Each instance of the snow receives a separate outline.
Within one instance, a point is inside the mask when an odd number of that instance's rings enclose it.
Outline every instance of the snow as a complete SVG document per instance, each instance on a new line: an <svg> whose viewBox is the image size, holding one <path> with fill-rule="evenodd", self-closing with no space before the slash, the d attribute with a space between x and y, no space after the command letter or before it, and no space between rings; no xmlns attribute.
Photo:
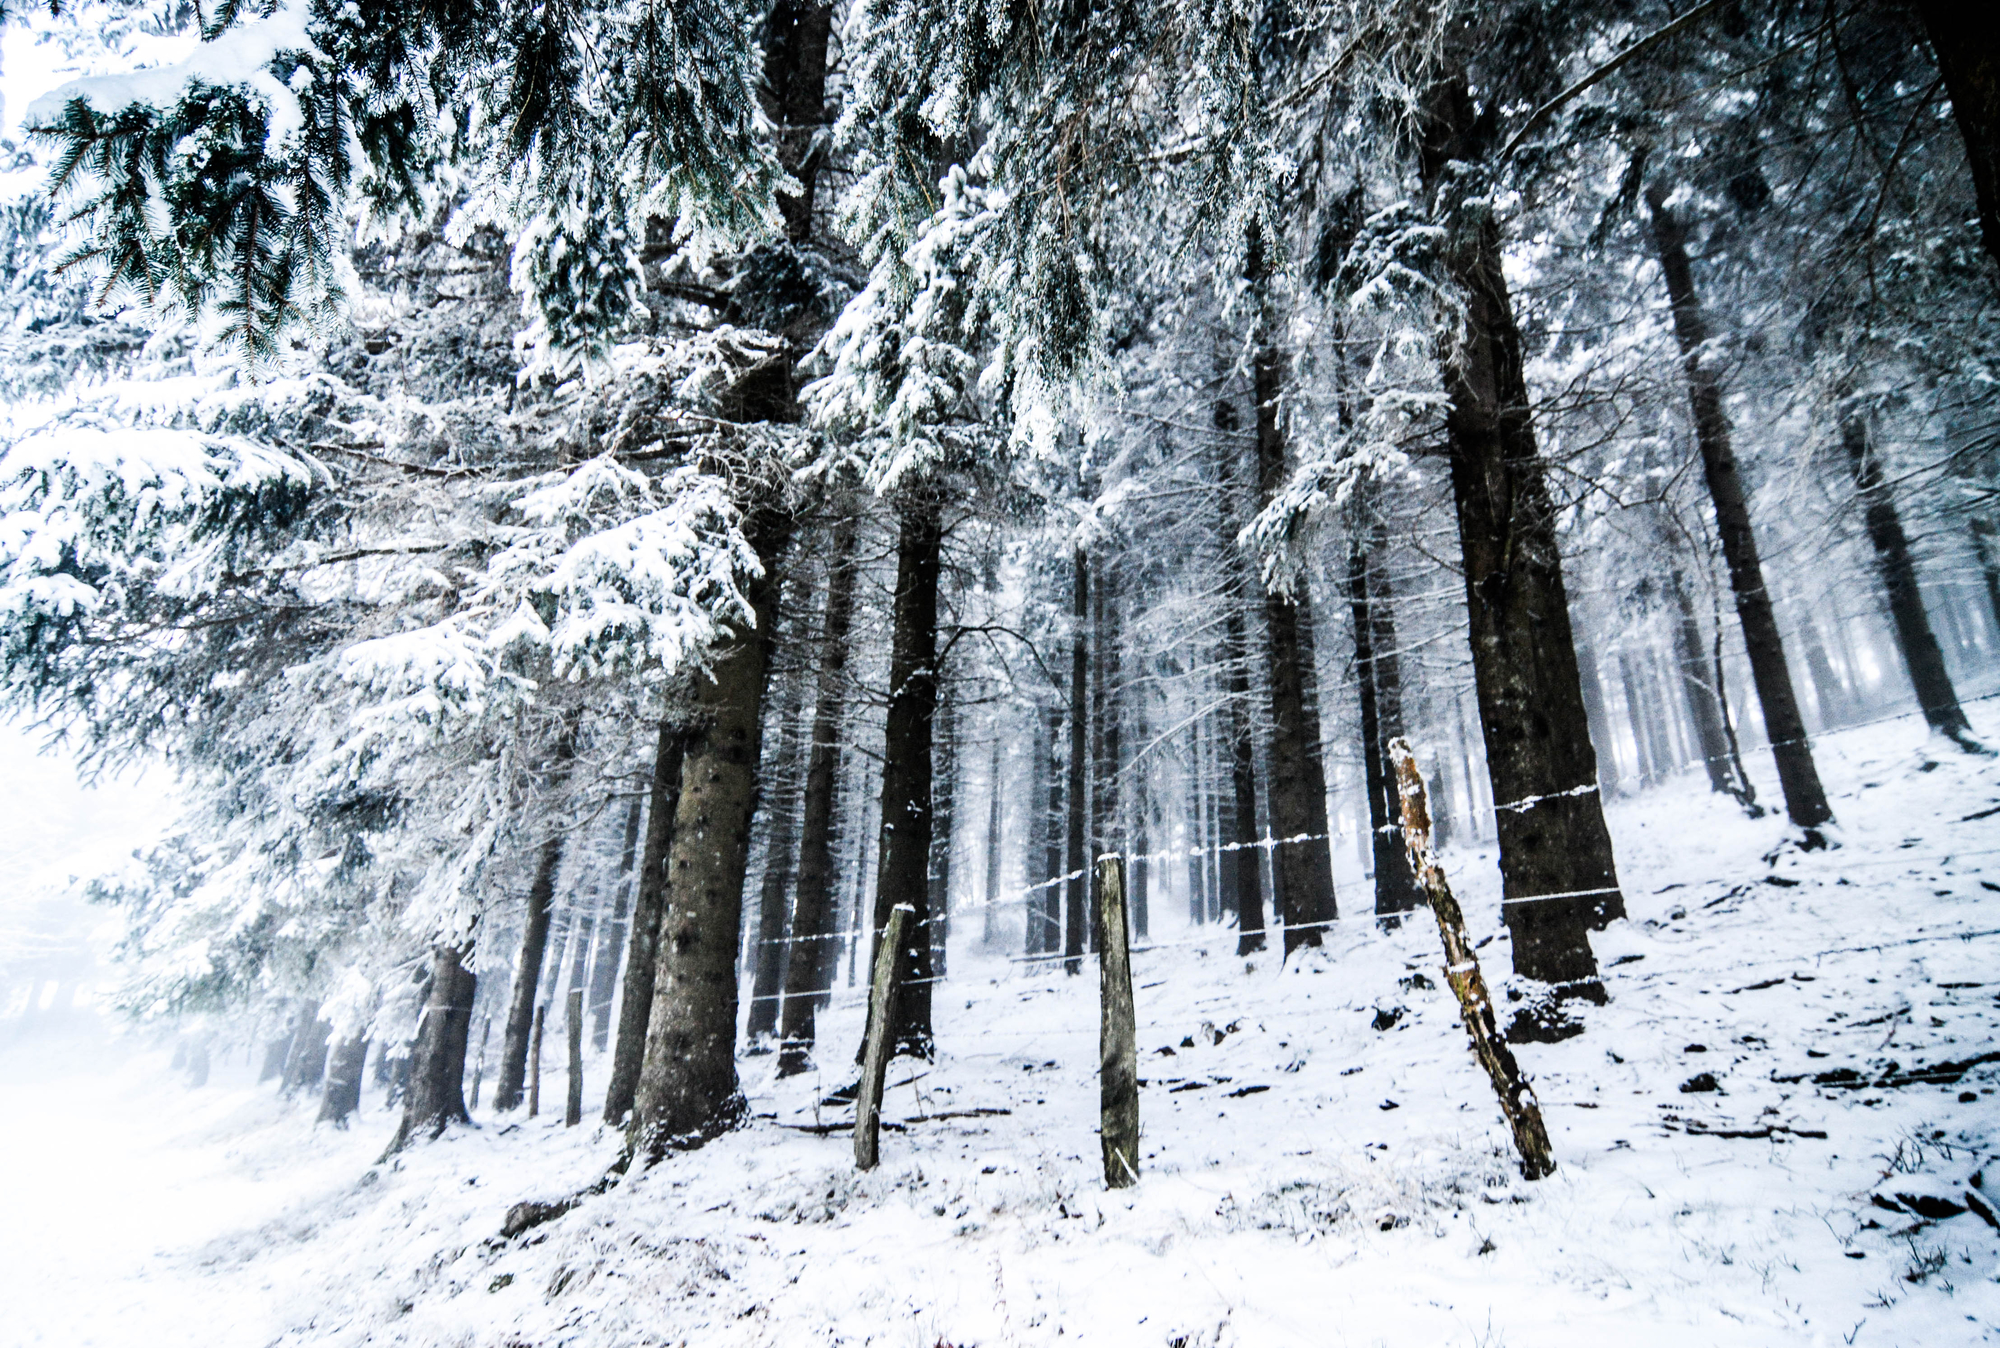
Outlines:
<svg viewBox="0 0 2000 1348"><path fill-rule="evenodd" d="M778 1084L769 1055L741 1060L754 1118L744 1129L627 1179L525 1237L498 1239L509 1206L574 1193L604 1173L619 1142L602 1128L480 1113L481 1126L373 1165L395 1122L372 1085L352 1132L313 1127L313 1101L278 1101L238 1049L198 1091L167 1070L165 1044L83 1054L1 1043L0 1165L11 1218L0 1230L13 1336L24 1345L588 1345L687 1344L1578 1345L1957 1344L2000 1340L2000 1236L1974 1213L1920 1221L1912 1203L1963 1198L1984 1163L1986 1194L2000 1196L1993 1095L2000 1062L1942 1084L1907 1074L2000 1049L1995 859L2000 849L2000 763L1925 742L1915 716L1824 737L1815 745L1840 823L1837 849L1800 853L1779 819L1748 820L1688 775L1609 808L1631 915L1596 941L1612 997L1576 1039L1517 1050L1540 1095L1560 1169L1534 1185L1518 1179L1493 1097L1457 1025L1427 916L1381 932L1355 889L1323 955L1233 957L1233 936L1156 914L1157 945L1134 953L1142 1061L1143 1178L1134 1190L1106 1192L1097 1159L1096 981L957 947L936 1001L940 1061L892 1065L880 1170L856 1176L846 1133L802 1130L849 1116L816 1100L845 1080L861 1014L844 987L822 1022L823 1073ZM1457 849L1445 857L1496 986L1508 969L1491 856ZM1976 728L2000 739L2000 711L1981 703ZM1705 1072L1719 1091L1681 1091Z"/></svg>

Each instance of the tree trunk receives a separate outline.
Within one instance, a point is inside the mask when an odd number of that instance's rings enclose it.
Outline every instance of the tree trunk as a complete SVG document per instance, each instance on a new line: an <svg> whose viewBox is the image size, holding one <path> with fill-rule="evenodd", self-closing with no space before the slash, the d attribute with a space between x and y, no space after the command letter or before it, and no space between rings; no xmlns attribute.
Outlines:
<svg viewBox="0 0 2000 1348"><path fill-rule="evenodd" d="M981 949L991 950L999 943L996 922L998 908L1001 900L1003 803L1001 788L1001 745L997 736L991 748L988 782L988 815L985 843L983 895L984 906L981 936Z"/></svg>
<svg viewBox="0 0 2000 1348"><path fill-rule="evenodd" d="M794 244L805 244L811 237L817 175L826 159L826 114L825 81L834 7L826 0L779 0L770 10L765 29L765 79L762 86L766 114L775 128L774 140L780 161L801 188L799 195L779 194L778 204L785 221L787 238Z"/></svg>
<svg viewBox="0 0 2000 1348"><path fill-rule="evenodd" d="M734 1051L738 990L736 966L752 817L755 810L769 641L777 622L778 560L791 531L789 518L767 507L753 512L747 526L764 571L746 587L755 617L754 628L731 630L718 645L692 699L694 715L686 746L668 870L668 898L660 929L658 969L629 1134L630 1152L651 1162L670 1150L695 1146L739 1123L745 1107L736 1072Z"/></svg>
<svg viewBox="0 0 2000 1348"><path fill-rule="evenodd" d="M1285 954L1304 946L1321 946L1325 927L1338 917L1332 869L1321 732L1310 698L1311 608L1303 576L1292 594L1265 590L1263 604L1269 659L1269 693L1273 726L1266 797L1276 846L1272 855L1274 892L1283 906ZM1285 483L1286 444L1280 417L1284 358L1278 346L1278 319L1265 262L1261 229L1253 223L1249 232L1246 275L1252 287L1256 326L1253 370L1256 404L1255 428L1260 504L1267 507Z"/></svg>
<svg viewBox="0 0 2000 1348"><path fill-rule="evenodd" d="M794 671L786 683L777 717L780 729L769 791L765 793L772 814L760 895L755 945L750 962L753 971L751 1000L746 1027L747 1037L753 1044L778 1033L781 994L788 957L799 950L786 936L793 885L800 798L801 725L799 712L803 696L803 671Z"/></svg>
<svg viewBox="0 0 2000 1348"><path fill-rule="evenodd" d="M940 691L943 708L939 717L943 730L934 749L933 823L927 881L931 919L929 940L933 978L940 981L947 976L950 929L950 896L958 773L959 711L949 685Z"/></svg>
<svg viewBox="0 0 2000 1348"><path fill-rule="evenodd" d="M603 1118L611 1126L621 1126L631 1112L644 1060L659 963L659 940L667 898L667 867L674 843L686 748L690 737L686 726L670 711L659 724L644 834L644 846L632 907L625 959L626 968Z"/></svg>
<svg viewBox="0 0 2000 1348"><path fill-rule="evenodd" d="M1422 898L1405 852L1387 745L1403 734L1400 700L1400 667L1394 648L1395 636L1387 579L1370 575L1371 549L1356 546L1350 550L1349 575L1362 746L1376 900L1374 912L1391 926L1400 924L1400 915L1420 907Z"/></svg>
<svg viewBox="0 0 2000 1348"><path fill-rule="evenodd" d="M1620 651L1617 658L1620 679L1626 706L1626 721L1635 752L1635 768L1642 785L1652 785L1658 777L1652 751L1652 746L1645 721L1645 709L1630 652Z"/></svg>
<svg viewBox="0 0 2000 1348"><path fill-rule="evenodd" d="M1588 997L1603 996L1587 935L1591 926L1624 915L1610 838L1603 820L1551 503L1529 409L1520 338L1503 274L1498 226L1481 205L1453 200L1463 181L1449 166L1476 160L1476 118L1464 71L1459 67L1433 88L1423 108L1419 171L1455 234L1446 262L1466 305L1460 346L1440 363L1448 399L1447 442L1462 547L1475 679L1496 812L1505 919L1511 935L1515 973Z"/></svg>
<svg viewBox="0 0 2000 1348"><path fill-rule="evenodd" d="M778 1076L792 1076L808 1070L816 1040L816 1017L820 1002L830 993L840 948L836 939L835 822L840 793L841 731L845 711L846 671L853 602L856 519L848 513L835 526L829 563L827 598L820 632L821 657L805 786L792 929L794 955L787 967L783 998Z"/></svg>
<svg viewBox="0 0 2000 1348"><path fill-rule="evenodd" d="M1735 782L1719 702L1707 676L1700 619L1680 572L1673 573L1671 588L1676 608L1675 645L1683 693L1712 791L1741 798Z"/></svg>
<svg viewBox="0 0 2000 1348"><path fill-rule="evenodd" d="M281 1089L288 1096L318 1086L323 1078L331 1026L319 1018L319 1003L315 1001L306 1004L287 1056Z"/></svg>
<svg viewBox="0 0 2000 1348"><path fill-rule="evenodd" d="M628 939L629 908L643 806L636 797L629 805L619 872L621 877L610 918L601 926L598 937L598 951L592 966L590 999L592 1010L592 1040L594 1049L602 1053L608 1045L611 1013L618 985L619 960Z"/></svg>
<svg viewBox="0 0 2000 1348"><path fill-rule="evenodd" d="M1992 616L1992 626L1996 639L2000 639L2000 544L1996 544L1996 530L1992 519L1976 516L1969 522Z"/></svg>
<svg viewBox="0 0 2000 1348"><path fill-rule="evenodd" d="M1820 842L1818 827L1833 820L1798 706L1734 454L1719 378L1702 356L1708 328L1693 285L1684 225L1666 208L1667 188L1656 182L1647 188L1653 237L1670 298L1677 341L1683 357L1694 427L1757 693L1790 819L1807 833L1809 846Z"/></svg>
<svg viewBox="0 0 2000 1348"><path fill-rule="evenodd" d="M1037 892L1033 908L1036 945L1033 954L1054 954L1061 948L1064 859L1066 843L1065 779L1064 766L1057 758L1056 746L1062 742L1064 714L1063 707L1058 703L1047 710L1043 764L1046 770L1047 806L1043 819L1044 841L1044 883Z"/></svg>
<svg viewBox="0 0 2000 1348"><path fill-rule="evenodd" d="M1917 0L1965 145L1972 175L1983 240L1989 255L2000 264L2000 46L1987 22L1977 19L1980 9L1946 0Z"/></svg>
<svg viewBox="0 0 2000 1348"><path fill-rule="evenodd" d="M345 1129L360 1103L364 1068L369 1041L364 1030L357 1030L339 1042L331 1053L318 1121Z"/></svg>
<svg viewBox="0 0 2000 1348"><path fill-rule="evenodd" d="M1089 557L1081 547L1074 553L1073 641L1069 715L1067 814L1067 872L1063 945L1065 974L1079 975L1084 944L1084 915L1088 884L1087 829L1089 748L1091 743L1088 710L1088 677Z"/></svg>
<svg viewBox="0 0 2000 1348"><path fill-rule="evenodd" d="M1864 412L1850 406L1842 417L1842 438L1865 511L1866 526L1910 680L1930 729L1970 752L1982 751L1964 714L1925 609L1910 548L1889 486L1884 481L1880 460L1873 447Z"/></svg>
<svg viewBox="0 0 2000 1348"><path fill-rule="evenodd" d="M504 1027L501 1059L493 1100L495 1111L508 1111L521 1105L532 1027L549 936L554 885L565 844L561 833L553 833L543 842L527 899L522 938L510 993L508 1017ZM561 971L558 967L555 981L559 983Z"/></svg>
<svg viewBox="0 0 2000 1348"><path fill-rule="evenodd" d="M397 1131L383 1156L385 1160L413 1141L435 1139L453 1123L471 1123L463 1096L463 1076L474 999L477 991L476 976L464 966L464 949L442 944L434 949L431 981L410 1063L404 1112Z"/></svg>
<svg viewBox="0 0 2000 1348"><path fill-rule="evenodd" d="M871 926L878 943L898 905L911 909L896 967L897 992L891 1026L892 1052L929 1059L934 1051L931 1023L931 944L928 878L933 826L933 724L937 709L936 635L942 540L940 503L928 493L905 502L901 512L897 578L893 604L889 703L886 711L877 878Z"/></svg>
<svg viewBox="0 0 2000 1348"><path fill-rule="evenodd" d="M1585 707L1587 728L1594 748L1604 746L1597 753L1598 779L1601 798L1611 798L1617 794L1620 779L1617 765L1616 742L1606 708L1601 671L1595 651L1587 640L1579 640L1575 649L1579 673L1580 690ZM1479 832L1475 822L1475 836Z"/></svg>

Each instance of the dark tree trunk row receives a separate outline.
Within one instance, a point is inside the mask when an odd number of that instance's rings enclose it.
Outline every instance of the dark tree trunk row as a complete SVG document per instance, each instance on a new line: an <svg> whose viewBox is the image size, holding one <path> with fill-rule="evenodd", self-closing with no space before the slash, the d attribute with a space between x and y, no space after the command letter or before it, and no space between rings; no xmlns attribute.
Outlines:
<svg viewBox="0 0 2000 1348"><path fill-rule="evenodd" d="M777 1034L785 969L794 945L786 939L795 871L800 802L801 718L804 672L796 669L785 679L776 714L779 729L777 749L772 761L770 789L765 793L771 815L759 901L758 918L748 963L752 973L751 1001L745 1032L753 1044Z"/></svg>
<svg viewBox="0 0 2000 1348"><path fill-rule="evenodd" d="M689 730L682 720L670 712L660 723L646 817L643 852L633 900L625 959L626 968L603 1117L607 1124L621 1127L632 1110L643 1062L659 961L659 940L667 899L667 872L674 839Z"/></svg>
<svg viewBox="0 0 2000 1348"><path fill-rule="evenodd" d="M522 1101L531 1033L550 928L555 882L563 854L564 834L554 830L543 840L528 895L519 951L510 992L508 1017L504 1027L500 1068L494 1094L494 1109L502 1111L518 1108ZM552 800L559 796L566 783L575 748L574 724L558 739L550 785Z"/></svg>
<svg viewBox="0 0 2000 1348"><path fill-rule="evenodd" d="M826 601L820 631L820 662L802 813L797 886L792 923L793 955L786 969L780 1036L779 1076L795 1075L808 1069L816 1043L816 1013L832 986L840 948L835 939L835 820L840 788L841 732L845 711L848 640L853 611L856 522L851 514L838 521L833 532Z"/></svg>

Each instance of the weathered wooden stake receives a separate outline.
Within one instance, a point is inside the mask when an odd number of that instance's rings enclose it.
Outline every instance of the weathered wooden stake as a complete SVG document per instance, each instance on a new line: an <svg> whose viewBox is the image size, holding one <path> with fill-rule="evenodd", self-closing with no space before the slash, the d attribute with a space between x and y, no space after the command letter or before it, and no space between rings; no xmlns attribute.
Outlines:
<svg viewBox="0 0 2000 1348"><path fill-rule="evenodd" d="M580 986L569 989L565 1015L568 1065L567 1096L564 1127L574 1127L581 1121L583 1092L582 1035L584 989Z"/></svg>
<svg viewBox="0 0 2000 1348"><path fill-rule="evenodd" d="M914 913L912 905L900 904L893 908L876 957L872 978L864 1056L856 1101L856 1117L853 1136L856 1169L868 1171L878 1165L880 1112L888 1064L892 1049L890 1033L897 991L894 974L905 926Z"/></svg>
<svg viewBox="0 0 2000 1348"><path fill-rule="evenodd" d="M542 1046L546 1004L537 1004L532 1027L530 1054L530 1085L528 1117L533 1118L538 1115L542 1052Z"/></svg>
<svg viewBox="0 0 2000 1348"><path fill-rule="evenodd" d="M1105 1183L1114 1190L1137 1183L1140 1135L1135 1016L1129 957L1128 919L1123 858L1113 854L1097 861L1094 911L1101 977L1100 1084L1100 1130Z"/></svg>
<svg viewBox="0 0 2000 1348"><path fill-rule="evenodd" d="M1397 776L1404 839L1411 862L1438 924L1447 960L1444 973L1461 1006L1462 1018L1475 1054L1490 1077L1521 1157L1521 1173L1527 1181L1553 1174L1556 1165L1535 1094L1497 1028L1490 996L1460 909L1431 851L1431 826L1424 784L1408 741L1399 737L1388 745Z"/></svg>

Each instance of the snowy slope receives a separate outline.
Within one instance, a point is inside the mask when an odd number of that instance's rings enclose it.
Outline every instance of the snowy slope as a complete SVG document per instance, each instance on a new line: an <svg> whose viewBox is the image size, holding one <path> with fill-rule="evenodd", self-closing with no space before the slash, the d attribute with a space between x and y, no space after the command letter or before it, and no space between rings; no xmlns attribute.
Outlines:
<svg viewBox="0 0 2000 1348"><path fill-rule="evenodd" d="M274 1102L239 1058L201 1093L176 1085L158 1055L130 1060L115 1078L49 1067L6 1096L0 1154L31 1175L8 1183L9 1334L33 1345L512 1345L1011 1344L1952 1344L2000 1340L2000 1234L1965 1207L1968 1182L1997 1152L1994 1084L2000 1076L2000 763L1930 746L1913 717L1827 737L1820 759L1842 827L1835 851L1779 851L1781 821L1750 821L1688 777L1611 810L1631 917L1597 940L1613 998L1578 1039L1518 1051L1540 1092L1561 1169L1533 1186L1517 1179L1494 1101L1458 1030L1427 914L1391 933L1350 916L1320 955L1234 959L1232 936L1169 929L1136 957L1146 1173L1137 1189L1107 1194L1097 1176L1095 969L1078 979L959 951L937 1002L940 1062L893 1066L881 1170L856 1177L845 1133L806 1131L848 1116L814 1101L838 1084L861 1023L849 993L824 1020L826 1075L774 1085L768 1056L743 1061L756 1120L699 1152L672 1158L521 1239L497 1238L508 1207L581 1189L616 1155L616 1136L551 1120L494 1122L370 1169L394 1122L372 1092L353 1133L314 1132L309 1107ZM1461 851L1446 858L1476 929L1499 932L1492 859ZM1509 967L1501 934L1481 951L1496 985ZM1974 719L2000 740L1990 703ZM1705 1073L1719 1089L1682 1091Z"/></svg>

